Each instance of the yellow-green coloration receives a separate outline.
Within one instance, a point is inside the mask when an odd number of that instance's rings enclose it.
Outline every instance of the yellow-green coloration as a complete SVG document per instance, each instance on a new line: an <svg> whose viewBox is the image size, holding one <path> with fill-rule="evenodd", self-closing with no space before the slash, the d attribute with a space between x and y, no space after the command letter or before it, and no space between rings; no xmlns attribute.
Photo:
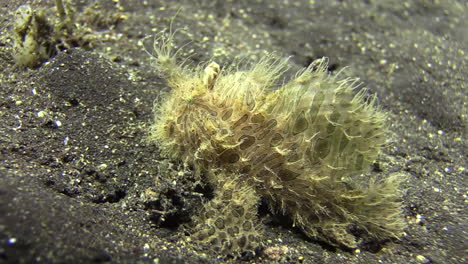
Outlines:
<svg viewBox="0 0 468 264"><path fill-rule="evenodd" d="M16 10L14 23L13 34L14 45L13 50L13 55L17 65L24 67L34 67L36 66L51 56L51 41L52 28L45 18L42 11L35 11L28 5L23 5Z"/></svg>
<svg viewBox="0 0 468 264"><path fill-rule="evenodd" d="M100 23L107 22L110 24L116 23L126 17L118 13L103 14L90 8L88 8L77 16L71 0L56 0L55 3L58 17L50 14L51 12L43 8L34 9L29 5L21 5L15 12L15 18L12 31L13 47L13 55L16 65L23 67L36 67L54 55L60 50L76 47L91 48L98 39L97 33L91 29L88 21L95 23ZM104 16L108 19L103 19Z"/></svg>
<svg viewBox="0 0 468 264"><path fill-rule="evenodd" d="M150 140L157 142L165 154L193 166L198 175L203 175L215 189L215 198L205 205L205 212L195 219L197 224L193 237L203 242L212 243L215 249L227 252L239 252L257 246L261 233L256 218L257 204L261 196L267 199L272 210L277 210L290 216L295 224L303 230L306 235L323 240L335 245L342 245L353 248L358 246L361 237L373 237L377 238L398 237L405 225L400 213L398 185L401 177L395 176L381 181L369 180L359 174L367 171L385 142L384 114L375 106L375 98L365 101L363 91L355 93L356 79L340 79L327 73L325 59L318 60L287 83L276 89L276 85L287 67L287 60L266 57L244 70L237 65L223 70L214 62L205 67L200 66L194 69L178 65L171 51L172 35L162 36L159 44L155 44L157 66L172 89L165 99L156 106L155 121L151 128Z"/></svg>
<svg viewBox="0 0 468 264"><path fill-rule="evenodd" d="M220 176L224 178L216 190L214 199L205 204L205 210L200 216L196 216L195 219L198 224L194 231L193 237L198 241L207 243L211 245L214 250L226 253L249 250L253 251L261 239L260 232L259 222L256 215L257 211L257 195L252 187L237 182L233 174L231 178L227 175Z"/></svg>
<svg viewBox="0 0 468 264"><path fill-rule="evenodd" d="M13 29L13 37L14 43L13 52L13 56L17 65L21 67L35 67L39 65L63 48L80 47L85 47L91 44L96 38L90 29L75 23L75 11L71 6L70 1L67 1L65 5L61 0L56 0L56 7L60 18L46 17L44 8L35 10L29 5L23 5L18 8L15 13L15 19Z"/></svg>

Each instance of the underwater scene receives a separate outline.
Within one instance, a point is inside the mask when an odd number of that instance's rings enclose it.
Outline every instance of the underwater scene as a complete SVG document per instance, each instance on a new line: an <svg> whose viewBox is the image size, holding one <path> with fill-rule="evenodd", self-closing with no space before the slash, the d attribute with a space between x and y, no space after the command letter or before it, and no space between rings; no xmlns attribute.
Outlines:
<svg viewBox="0 0 468 264"><path fill-rule="evenodd" d="M0 263L416 263L467 263L467 154L467 101L468 3L454 0L367 1L183 0L177 1L137 0L71 0L39 1L0 1L0 136Z"/></svg>

